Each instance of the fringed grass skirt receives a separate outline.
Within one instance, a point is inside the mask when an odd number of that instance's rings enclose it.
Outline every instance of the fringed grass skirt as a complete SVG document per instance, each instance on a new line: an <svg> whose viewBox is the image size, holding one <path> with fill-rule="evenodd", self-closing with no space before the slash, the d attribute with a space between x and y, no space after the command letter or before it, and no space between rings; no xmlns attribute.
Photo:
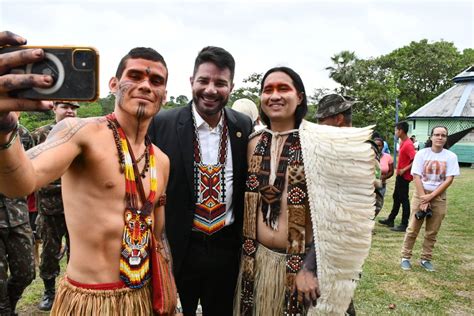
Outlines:
<svg viewBox="0 0 474 316"><path fill-rule="evenodd" d="M284 309L285 293L286 271L286 255L281 253L275 252L258 243L255 260L256 269L255 270L254 297L254 308L253 315L256 316L283 315ZM234 302L234 315L240 315L240 301L242 273L242 266L238 277L237 290Z"/></svg>
<svg viewBox="0 0 474 316"><path fill-rule="evenodd" d="M72 284L65 277L60 280L55 299L50 315L57 316L71 315L76 316L117 315L124 316L147 315L152 315L151 295L150 286L150 282L140 289L131 289L126 287L115 289L98 290L79 287Z"/></svg>

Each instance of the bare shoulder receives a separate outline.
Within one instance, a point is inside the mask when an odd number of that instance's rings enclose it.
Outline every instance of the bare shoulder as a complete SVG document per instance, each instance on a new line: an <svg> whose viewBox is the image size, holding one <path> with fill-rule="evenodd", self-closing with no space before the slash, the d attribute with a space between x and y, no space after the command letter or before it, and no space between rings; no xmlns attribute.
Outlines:
<svg viewBox="0 0 474 316"><path fill-rule="evenodd" d="M106 119L103 117L94 117L92 118L67 118L57 123L53 128L44 142L28 151L28 156L32 159L36 158L40 154L45 151L59 146L71 141L72 138L79 134L87 134L86 136L94 132L92 130L88 133L87 130L89 125L94 131L96 126L106 126ZM79 145L79 142L74 144Z"/></svg>
<svg viewBox="0 0 474 316"><path fill-rule="evenodd" d="M48 136L47 141L53 141L59 139L68 139L72 137L81 131L82 133L85 129L85 127L89 126L93 127L102 125L106 127L106 121L105 117L93 117L89 118L66 118L56 124L51 131Z"/></svg>

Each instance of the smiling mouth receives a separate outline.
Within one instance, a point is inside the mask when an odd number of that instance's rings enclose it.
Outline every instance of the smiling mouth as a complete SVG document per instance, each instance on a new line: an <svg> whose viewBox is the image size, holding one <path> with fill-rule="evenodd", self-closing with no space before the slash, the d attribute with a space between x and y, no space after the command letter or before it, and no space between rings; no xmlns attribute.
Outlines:
<svg viewBox="0 0 474 316"><path fill-rule="evenodd" d="M211 104L218 103L219 99L215 98L208 98L203 96L202 98L201 96L201 100L205 101L203 102L207 104L213 103Z"/></svg>

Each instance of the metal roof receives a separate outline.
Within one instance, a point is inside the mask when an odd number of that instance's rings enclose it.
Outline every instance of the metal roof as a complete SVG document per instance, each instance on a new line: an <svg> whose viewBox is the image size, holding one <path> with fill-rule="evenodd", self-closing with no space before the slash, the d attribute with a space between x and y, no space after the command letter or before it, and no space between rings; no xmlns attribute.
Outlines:
<svg viewBox="0 0 474 316"><path fill-rule="evenodd" d="M425 118L474 118L474 66L471 66L455 77L453 79L455 85L444 92L414 112L409 115L408 119Z"/></svg>

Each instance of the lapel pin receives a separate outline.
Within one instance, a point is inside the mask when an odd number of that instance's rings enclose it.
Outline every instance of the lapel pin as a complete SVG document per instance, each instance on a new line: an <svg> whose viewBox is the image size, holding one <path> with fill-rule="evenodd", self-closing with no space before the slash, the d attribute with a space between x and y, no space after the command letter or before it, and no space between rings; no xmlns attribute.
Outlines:
<svg viewBox="0 0 474 316"><path fill-rule="evenodd" d="M236 136L239 138L241 138L242 134L241 132L236 132Z"/></svg>

